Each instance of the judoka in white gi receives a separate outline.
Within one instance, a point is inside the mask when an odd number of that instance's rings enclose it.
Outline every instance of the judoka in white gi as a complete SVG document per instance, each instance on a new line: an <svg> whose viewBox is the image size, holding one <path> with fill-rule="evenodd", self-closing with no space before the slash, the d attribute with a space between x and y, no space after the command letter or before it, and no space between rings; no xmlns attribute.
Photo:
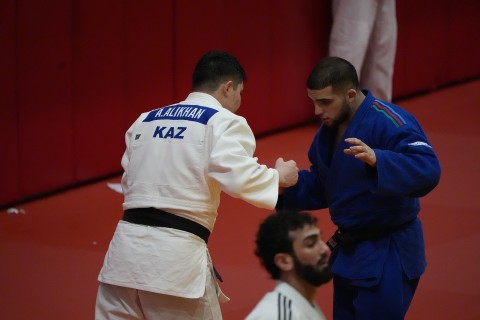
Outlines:
<svg viewBox="0 0 480 320"><path fill-rule="evenodd" d="M255 149L255 138L245 119L235 114L241 103L241 97L246 77L244 70L235 57L223 51L210 51L201 58L194 69L192 82L193 92L182 102L143 113L128 130L125 137L126 149L121 162L124 170L122 186L125 199L123 204L124 214L115 231L98 278L100 282L96 306L96 319L222 319L219 303L228 300L217 284L207 247L208 237L214 226L222 191L258 207L272 210L277 202L279 190L297 183L298 169L294 161L285 161L281 158L277 159L275 169L259 164L253 156Z"/></svg>

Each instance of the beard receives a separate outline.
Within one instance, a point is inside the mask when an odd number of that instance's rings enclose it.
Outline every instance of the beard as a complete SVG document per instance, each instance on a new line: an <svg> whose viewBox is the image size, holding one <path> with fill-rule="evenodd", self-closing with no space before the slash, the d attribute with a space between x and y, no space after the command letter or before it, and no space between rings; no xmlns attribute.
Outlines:
<svg viewBox="0 0 480 320"><path fill-rule="evenodd" d="M319 265L323 264L323 259L319 260L316 265L304 264L298 260L297 255L293 254L294 265L296 274L302 279L308 283L316 287L328 282L332 279L333 275L329 266L323 267L323 269L319 269Z"/></svg>
<svg viewBox="0 0 480 320"><path fill-rule="evenodd" d="M350 116L351 112L351 107L348 103L346 99L344 97L343 103L338 116L332 122L331 126L333 127L337 127L341 124L348 120Z"/></svg>

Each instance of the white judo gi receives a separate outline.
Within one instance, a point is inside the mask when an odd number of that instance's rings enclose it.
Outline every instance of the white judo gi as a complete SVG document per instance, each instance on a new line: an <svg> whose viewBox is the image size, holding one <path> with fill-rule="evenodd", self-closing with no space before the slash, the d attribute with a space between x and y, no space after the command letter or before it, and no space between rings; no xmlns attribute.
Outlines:
<svg viewBox="0 0 480 320"><path fill-rule="evenodd" d="M221 191L261 208L274 209L278 196L279 175L278 171L259 164L253 156L256 144L254 136L245 119L222 107L215 98L207 94L195 92L189 95L185 101L142 114L126 133L126 150L122 159L122 166L125 172L122 178L122 186L125 199L123 206L124 210L139 208L157 208L193 221L212 231L216 220ZM107 319L107 313L138 313L141 320L143 312L149 312L161 319L222 319L218 302L228 301L219 288L212 274L212 267L206 243L199 236L183 231L169 228L148 226L120 221L111 242L98 278L101 283L97 300L97 319ZM115 295L120 295L126 300L131 299L133 304L140 304L150 310L126 311L136 306L115 305ZM206 304L202 310L198 311L198 302ZM118 290L131 291L119 294ZM147 295L149 301L141 301Z"/></svg>
<svg viewBox="0 0 480 320"><path fill-rule="evenodd" d="M312 304L294 288L287 283L286 282L278 281L273 291L267 293L258 303L246 318L246 320L325 320L326 318L316 303Z"/></svg>

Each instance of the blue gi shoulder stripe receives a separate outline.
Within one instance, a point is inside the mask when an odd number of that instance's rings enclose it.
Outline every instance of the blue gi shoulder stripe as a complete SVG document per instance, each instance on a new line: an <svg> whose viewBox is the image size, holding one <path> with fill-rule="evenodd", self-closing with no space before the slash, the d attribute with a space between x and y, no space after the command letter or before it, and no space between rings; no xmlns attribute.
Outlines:
<svg viewBox="0 0 480 320"><path fill-rule="evenodd" d="M218 112L218 110L211 108L202 106L194 105L184 105L178 104L176 105L168 106L151 111L143 121L144 122L148 122L167 119L170 120L184 120L198 122L204 124L206 124L212 116Z"/></svg>
<svg viewBox="0 0 480 320"><path fill-rule="evenodd" d="M373 108L377 111L384 114L387 118L389 118L396 127L402 126L402 125L406 124L406 122L403 117L396 112L389 106L381 101L375 100L372 105L372 109Z"/></svg>

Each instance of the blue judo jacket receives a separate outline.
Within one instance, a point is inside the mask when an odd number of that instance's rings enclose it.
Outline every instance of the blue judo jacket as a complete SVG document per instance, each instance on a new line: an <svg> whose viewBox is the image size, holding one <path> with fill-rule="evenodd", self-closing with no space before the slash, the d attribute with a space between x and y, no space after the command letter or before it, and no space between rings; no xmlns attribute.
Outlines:
<svg viewBox="0 0 480 320"><path fill-rule="evenodd" d="M336 149L332 148L335 132L333 127L321 126L315 136L308 153L311 164L310 169L300 171L298 184L287 189L277 202L277 210L287 209L310 210L329 208L331 218L334 224L341 228L355 230L370 228L382 229L412 221L408 226L383 237L358 243L353 250L340 247L335 248L330 259L333 272L345 278L358 281L358 285L370 286L376 284L381 277L384 263L390 250L397 250L405 273L410 280L420 277L425 270L426 264L423 234L421 223L417 217L420 210L419 198L429 193L439 182L441 171L438 159L421 126L412 114L393 104L377 100L369 91L363 90L366 97L355 113L344 135ZM351 146L343 140L349 137L359 138L376 152L377 166L371 167L352 156L344 154L343 150Z"/></svg>

